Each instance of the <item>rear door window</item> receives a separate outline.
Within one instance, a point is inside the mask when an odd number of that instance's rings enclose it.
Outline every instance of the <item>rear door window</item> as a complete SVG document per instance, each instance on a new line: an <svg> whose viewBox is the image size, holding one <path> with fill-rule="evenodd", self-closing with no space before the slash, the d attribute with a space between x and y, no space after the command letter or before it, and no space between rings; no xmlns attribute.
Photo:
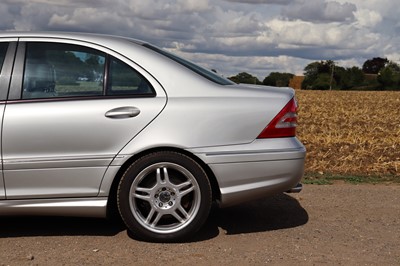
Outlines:
<svg viewBox="0 0 400 266"><path fill-rule="evenodd" d="M52 43L28 43L26 51L25 67L23 84L22 99L86 96L96 96L103 95L103 79L105 68L106 55L96 50L81 46L68 44Z"/></svg>
<svg viewBox="0 0 400 266"><path fill-rule="evenodd" d="M57 43L27 43L23 78L22 95L22 99L29 99L73 97L121 96L155 96L155 91L149 82L137 71L127 64L116 58L94 49L77 45Z"/></svg>

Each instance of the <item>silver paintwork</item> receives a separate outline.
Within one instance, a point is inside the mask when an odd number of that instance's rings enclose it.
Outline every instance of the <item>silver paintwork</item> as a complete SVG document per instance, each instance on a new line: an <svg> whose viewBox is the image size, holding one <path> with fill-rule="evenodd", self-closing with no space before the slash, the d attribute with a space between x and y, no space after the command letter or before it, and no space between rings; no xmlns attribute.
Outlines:
<svg viewBox="0 0 400 266"><path fill-rule="evenodd" d="M2 137L2 156L4 181L0 180L0 213L19 213L36 214L63 214L90 215L90 205L98 196L101 204L93 204L93 215L105 214L104 199L109 195L112 183L122 165L136 154L155 148L172 148L185 150L209 166L215 175L220 193L220 206L229 206L253 198L286 191L297 185L304 171L305 147L295 138L271 139L256 140L260 132L294 95L293 89L246 85L231 85L223 86L213 83L180 65L142 46L140 41L99 35L67 33L17 33L9 32L0 34L0 42L14 40L38 42L58 42L83 45L109 54L126 63L143 75L154 86L157 96L153 98L127 98L73 101L23 102L7 104L4 114ZM21 77L14 76L11 84L10 99L18 99L15 93ZM76 206L74 199L88 197L85 207ZM53 204L62 204L65 208L56 209ZM4 108L4 103L0 108L1 118Z"/></svg>
<svg viewBox="0 0 400 266"><path fill-rule="evenodd" d="M248 144L203 148L190 150L209 165L215 175L218 176L217 180L221 193L220 205L223 207L230 206L242 202L244 198L248 200L255 199L268 194L273 194L285 191L295 186L300 180L303 173L304 167L305 147L295 138L288 138L284 139L258 139Z"/></svg>
<svg viewBox="0 0 400 266"><path fill-rule="evenodd" d="M130 99L130 98L110 100L44 102L9 104L6 109L3 124L3 159L4 177L7 188L7 198L28 198L44 196L51 197L91 196L97 195L102 178L108 166L120 149L145 127L161 111L165 104L166 98L162 96L155 98ZM108 111L130 105L142 110L139 116L133 117L128 117L117 119L112 119L105 116ZM63 181L63 176L69 177ZM46 163L38 163L39 160Z"/></svg>

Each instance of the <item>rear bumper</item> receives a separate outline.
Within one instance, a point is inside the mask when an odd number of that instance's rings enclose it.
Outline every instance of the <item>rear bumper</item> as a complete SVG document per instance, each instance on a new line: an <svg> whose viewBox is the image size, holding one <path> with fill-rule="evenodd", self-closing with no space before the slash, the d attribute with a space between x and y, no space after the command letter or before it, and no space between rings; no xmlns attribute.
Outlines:
<svg viewBox="0 0 400 266"><path fill-rule="evenodd" d="M225 207L241 203L249 200L289 191L296 192L302 189L297 187L303 175L306 150L304 146L295 138L283 138L281 139L267 139L257 140L249 144L206 148L190 150L209 165L217 180L220 191L220 206Z"/></svg>

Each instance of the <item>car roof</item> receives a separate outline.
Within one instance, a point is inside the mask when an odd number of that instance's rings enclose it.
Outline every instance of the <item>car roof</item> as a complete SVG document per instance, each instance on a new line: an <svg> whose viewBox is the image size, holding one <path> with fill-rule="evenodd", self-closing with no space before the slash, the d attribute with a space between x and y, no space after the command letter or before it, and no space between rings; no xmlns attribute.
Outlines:
<svg viewBox="0 0 400 266"><path fill-rule="evenodd" d="M163 55L156 49L152 49L153 45L143 41L131 38L109 35L98 34L79 32L57 32L53 31L45 32L36 31L28 32L11 31L3 32L0 31L0 39L32 39L36 41L44 40L42 41L50 41L53 39L57 41L61 40L83 42L89 46L96 45L96 49L102 47L107 49L107 53L114 52L113 56L118 55L127 59L157 79L158 83L165 87L169 87L168 91L169 95L195 95L200 90L203 94L207 87L213 92L210 85L217 85L213 82L189 68L179 63L175 60ZM190 84L190 90L182 89L182 86L177 86L177 83L182 84Z"/></svg>
<svg viewBox="0 0 400 266"><path fill-rule="evenodd" d="M100 34L80 32L69 32L49 31L43 32L45 31L0 31L0 38L61 38L91 41L95 42L99 41L103 42L109 40L123 40L128 41L134 43L138 45L142 45L146 43L146 42L137 39L119 36Z"/></svg>

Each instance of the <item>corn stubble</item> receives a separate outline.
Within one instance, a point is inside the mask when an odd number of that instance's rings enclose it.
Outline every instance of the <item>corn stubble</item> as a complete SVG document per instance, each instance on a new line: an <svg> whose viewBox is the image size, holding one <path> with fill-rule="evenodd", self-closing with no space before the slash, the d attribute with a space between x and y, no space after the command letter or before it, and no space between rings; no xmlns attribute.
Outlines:
<svg viewBox="0 0 400 266"><path fill-rule="evenodd" d="M400 92L369 92L347 91L302 91L296 90L299 106L299 125L297 129L297 136L305 145L307 149L306 172L311 173L354 174L383 176L388 175L400 176Z"/></svg>

